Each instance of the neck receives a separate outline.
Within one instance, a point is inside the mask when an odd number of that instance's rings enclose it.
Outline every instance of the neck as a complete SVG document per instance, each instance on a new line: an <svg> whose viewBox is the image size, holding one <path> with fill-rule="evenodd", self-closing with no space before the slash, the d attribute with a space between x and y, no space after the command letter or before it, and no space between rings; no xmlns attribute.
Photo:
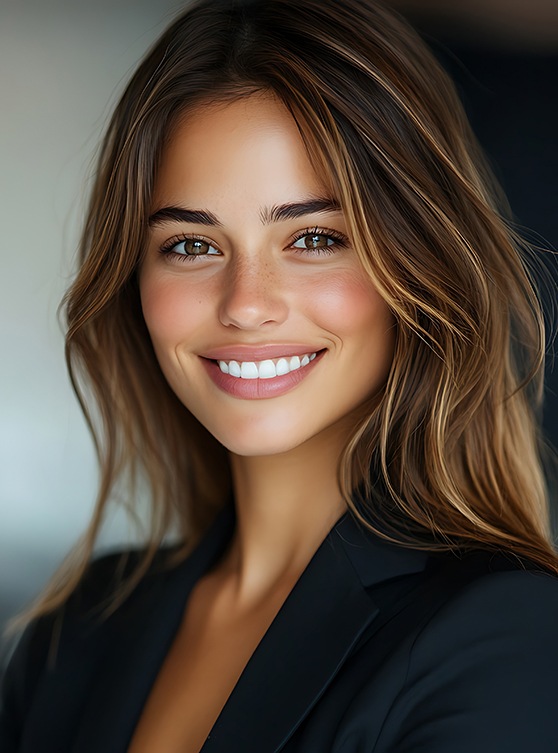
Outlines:
<svg viewBox="0 0 558 753"><path fill-rule="evenodd" d="M327 534L346 509L337 480L337 468L345 437L342 431L315 436L306 443L286 453L260 457L231 455L231 461L237 518L237 525L231 545L222 564L222 572L234 581L238 600L247 603L256 601L282 584L296 581Z"/></svg>

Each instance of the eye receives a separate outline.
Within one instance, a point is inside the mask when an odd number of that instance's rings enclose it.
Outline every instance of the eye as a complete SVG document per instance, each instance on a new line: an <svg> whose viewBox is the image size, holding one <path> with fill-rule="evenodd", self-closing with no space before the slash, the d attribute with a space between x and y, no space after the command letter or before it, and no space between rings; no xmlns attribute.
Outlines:
<svg viewBox="0 0 558 753"><path fill-rule="evenodd" d="M220 251L207 240L199 237L183 236L169 239L160 250L162 254L177 258L182 257L181 261L195 257L219 255Z"/></svg>
<svg viewBox="0 0 558 753"><path fill-rule="evenodd" d="M296 248L302 248L310 250L321 249L326 248L330 246L335 245L335 241L330 237L324 234L308 234L298 239L292 246Z"/></svg>
<svg viewBox="0 0 558 753"><path fill-rule="evenodd" d="M326 230L319 228L308 228L297 235L291 243L291 247L298 251L316 255L325 254L332 254L340 247L345 247L349 244L347 237L338 231L330 230Z"/></svg>

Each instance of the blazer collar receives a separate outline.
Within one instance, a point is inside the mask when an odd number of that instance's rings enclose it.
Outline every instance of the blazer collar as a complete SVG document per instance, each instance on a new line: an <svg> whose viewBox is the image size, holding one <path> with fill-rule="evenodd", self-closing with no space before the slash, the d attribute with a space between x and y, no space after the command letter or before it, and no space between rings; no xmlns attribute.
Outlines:
<svg viewBox="0 0 558 753"><path fill-rule="evenodd" d="M400 545L395 545L366 529L349 511L342 516L330 532L329 537L338 538L345 554L352 564L364 588L371 587L395 578L423 571L430 555L428 551L414 549Z"/></svg>
<svg viewBox="0 0 558 753"><path fill-rule="evenodd" d="M345 513L327 535L286 600L248 663L203 746L201 753L247 753L251 751L280 751L333 679L365 631L370 627L380 611L367 588L390 579L424 570L427 559L426 553L389 544L363 529L349 513ZM138 608L132 608L113 625L112 653L98 672L96 684L84 715L74 750L80 753L122 753L126 750L150 690L180 624L185 604L192 587L223 551L234 530L234 506L229 504L220 514L198 547L188 559L169 574L146 587Z"/></svg>

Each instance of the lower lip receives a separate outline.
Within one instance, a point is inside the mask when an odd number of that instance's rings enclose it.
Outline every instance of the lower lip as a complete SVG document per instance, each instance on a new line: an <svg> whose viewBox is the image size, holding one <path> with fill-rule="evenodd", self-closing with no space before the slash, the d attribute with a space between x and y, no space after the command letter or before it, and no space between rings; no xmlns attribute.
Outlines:
<svg viewBox="0 0 558 753"><path fill-rule="evenodd" d="M209 376L219 389L237 398L244 399L265 399L279 396L288 392L296 386L312 372L326 351L322 349L309 364L287 374L267 379L245 379L231 376L222 372L217 362L201 357L202 362Z"/></svg>

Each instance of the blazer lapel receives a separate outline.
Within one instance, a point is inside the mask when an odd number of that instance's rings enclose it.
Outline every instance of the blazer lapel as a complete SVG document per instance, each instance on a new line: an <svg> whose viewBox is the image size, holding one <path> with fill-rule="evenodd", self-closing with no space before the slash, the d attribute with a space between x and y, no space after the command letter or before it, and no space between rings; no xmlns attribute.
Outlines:
<svg viewBox="0 0 558 753"><path fill-rule="evenodd" d="M380 611L366 587L425 568L426 554L388 544L362 529L347 512L330 531L291 592L249 661L202 748L201 753L226 753L277 752L282 748L331 682L365 631L372 625ZM126 750L150 690L181 622L186 601L193 586L223 551L234 529L234 510L231 504L222 512L196 551L161 583L155 580L137 609L131 610L112 628L115 632L114 650L100 671L74 746L74 753L122 753Z"/></svg>
<svg viewBox="0 0 558 753"><path fill-rule="evenodd" d="M346 513L329 533L295 586L252 656L202 748L201 753L276 753L281 750L331 682L363 634L379 615L379 610L366 587L405 574L424 570L427 557L425 553L390 545L362 529L350 514Z"/></svg>

